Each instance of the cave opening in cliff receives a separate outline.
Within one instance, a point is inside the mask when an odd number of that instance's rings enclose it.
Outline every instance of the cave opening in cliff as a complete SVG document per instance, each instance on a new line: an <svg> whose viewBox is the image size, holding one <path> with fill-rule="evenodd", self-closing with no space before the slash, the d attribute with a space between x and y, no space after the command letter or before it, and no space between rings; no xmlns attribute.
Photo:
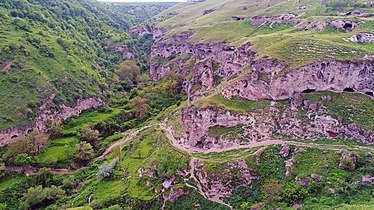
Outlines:
<svg viewBox="0 0 374 210"><path fill-rule="evenodd" d="M349 29L353 27L354 26L350 23L345 23L343 27L345 29Z"/></svg>
<svg viewBox="0 0 374 210"><path fill-rule="evenodd" d="M372 92L365 92L365 94L373 97L374 95L374 93Z"/></svg>
<svg viewBox="0 0 374 210"><path fill-rule="evenodd" d="M302 93L309 93L316 92L316 90L314 89L308 89L310 88L303 90Z"/></svg>
<svg viewBox="0 0 374 210"><path fill-rule="evenodd" d="M18 137L18 135L15 135L11 136L11 139L14 139Z"/></svg>
<svg viewBox="0 0 374 210"><path fill-rule="evenodd" d="M353 88L346 88L342 91L347 92L355 92Z"/></svg>

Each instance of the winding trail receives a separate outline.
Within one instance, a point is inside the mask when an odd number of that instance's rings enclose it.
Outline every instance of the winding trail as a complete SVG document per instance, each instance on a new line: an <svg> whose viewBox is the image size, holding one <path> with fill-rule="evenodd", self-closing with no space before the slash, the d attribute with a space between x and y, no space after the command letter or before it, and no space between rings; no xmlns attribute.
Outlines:
<svg viewBox="0 0 374 210"><path fill-rule="evenodd" d="M188 154L199 153L203 154L214 153L218 153L232 150L241 149L249 149L259 147L266 147L271 145L286 144L305 147L312 147L322 149L332 150L349 149L364 149L374 151L374 147L359 146L357 145L351 146L345 145L325 144L309 143L293 141L275 140L266 140L259 142L251 142L250 144L242 145L233 145L229 147L221 148L202 149L180 144L173 134L171 127L167 127L165 120L162 124L150 124L141 128L137 130L123 133L123 135L127 136L126 138L113 144L104 150L101 155L93 159L86 165L73 170L60 168L51 168L49 169L52 174L70 174L82 169L86 168L95 162L99 160L104 158L113 151L113 149L126 143L133 139L142 131L152 127L157 127L161 130L165 131L165 134L175 148L187 152ZM203 197L213 202L221 204L226 206L231 209L233 209L233 207L219 199L219 198L207 196L207 195L204 191L200 181L195 175L195 163L199 160L191 155L190 168L190 178L196 182L197 186L189 185L191 184L186 183L187 186L193 188L199 192ZM34 175L39 172L40 168L36 167L32 167L8 166L2 166L0 170L5 170L9 171L22 172L27 176Z"/></svg>
<svg viewBox="0 0 374 210"><path fill-rule="evenodd" d="M100 156L96 157L90 161L87 165L79 167L73 170L64 168L49 168L50 173L60 175L67 174L71 174L77 171L88 167L95 162L106 157L109 154L118 146L122 146L122 145L136 137L138 133L151 127L158 126L158 124L150 124L139 129L131 132L126 132L122 134L124 135L128 135L126 138L113 144L104 150ZM10 166L3 166L0 170L4 170L18 172L23 172L27 176L34 175L38 173L40 169L40 167L32 167Z"/></svg>

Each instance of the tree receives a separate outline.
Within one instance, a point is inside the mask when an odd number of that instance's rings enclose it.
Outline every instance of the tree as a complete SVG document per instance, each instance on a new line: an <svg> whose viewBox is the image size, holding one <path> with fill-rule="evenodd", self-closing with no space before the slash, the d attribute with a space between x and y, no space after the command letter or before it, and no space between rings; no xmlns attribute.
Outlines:
<svg viewBox="0 0 374 210"><path fill-rule="evenodd" d="M47 147L48 143L49 135L38 131L33 131L31 132L25 136L20 137L16 139L13 143L8 146L8 150L6 154L5 153L4 158L13 158L18 154L25 153L29 155L38 155L43 149Z"/></svg>
<svg viewBox="0 0 374 210"><path fill-rule="evenodd" d="M36 155L40 154L40 153L43 149L47 147L48 143L49 135L41 132L35 131L32 132L26 136L29 140L31 144L31 154Z"/></svg>
<svg viewBox="0 0 374 210"><path fill-rule="evenodd" d="M84 141L83 141L76 145L76 149L75 158L78 160L82 161L86 161L90 160L93 156L93 152L94 152L91 144Z"/></svg>
<svg viewBox="0 0 374 210"><path fill-rule="evenodd" d="M55 121L54 120L51 124L51 126L49 130L50 135L53 137L60 137L64 135L64 130L62 126L59 122Z"/></svg>
<svg viewBox="0 0 374 210"><path fill-rule="evenodd" d="M126 60L120 64L118 69L116 73L120 78L122 80L126 80L124 79L128 78L132 81L135 81L137 75L140 74L140 67L138 66L137 65L135 61L130 60Z"/></svg>
<svg viewBox="0 0 374 210"><path fill-rule="evenodd" d="M141 119L145 117L149 114L149 106L145 101L145 100L138 96L135 96L129 103L129 107L134 110L135 114L136 117Z"/></svg>
<svg viewBox="0 0 374 210"><path fill-rule="evenodd" d="M56 200L64 196L65 195L65 191L58 187L54 186L54 185L49 188L44 188L40 185L38 186L29 188L26 193L25 193L21 199L21 205L22 209L37 209L48 205L52 203Z"/></svg>
<svg viewBox="0 0 374 210"><path fill-rule="evenodd" d="M110 176L115 166L119 160L119 158L117 157L110 162L111 163L105 162L101 165L99 167L97 174L98 179L101 179L106 178Z"/></svg>
<svg viewBox="0 0 374 210"><path fill-rule="evenodd" d="M100 132L96 130L91 129L89 126L85 125L78 131L78 137L83 141L84 141L88 142L92 144L99 140L100 138Z"/></svg>

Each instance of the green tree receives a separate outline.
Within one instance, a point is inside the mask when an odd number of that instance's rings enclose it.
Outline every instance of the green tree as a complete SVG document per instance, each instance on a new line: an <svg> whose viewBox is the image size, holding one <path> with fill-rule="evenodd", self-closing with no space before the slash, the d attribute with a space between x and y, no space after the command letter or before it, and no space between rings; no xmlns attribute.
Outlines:
<svg viewBox="0 0 374 210"><path fill-rule="evenodd" d="M100 139L100 132L96 130L91 129L89 126L85 125L78 131L78 132L77 136L83 141L89 142L89 143L93 144Z"/></svg>
<svg viewBox="0 0 374 210"><path fill-rule="evenodd" d="M36 155L40 154L42 150L48 146L48 143L49 135L41 132L35 131L33 131L28 134L24 136L18 138L11 144L8 147L7 153L4 156L5 159L13 158L18 154L25 153L29 155Z"/></svg>
<svg viewBox="0 0 374 210"><path fill-rule="evenodd" d="M59 122L55 121L54 120L51 124L51 126L49 130L50 135L53 137L59 137L64 136L64 130L62 126Z"/></svg>
<svg viewBox="0 0 374 210"><path fill-rule="evenodd" d="M149 106L145 101L145 100L138 96L135 96L129 103L129 107L134 110L135 114L136 117L140 119L144 118L145 117L149 114Z"/></svg>
<svg viewBox="0 0 374 210"><path fill-rule="evenodd" d="M119 159L120 158L116 157L110 163L106 162L99 166L97 174L98 179L100 180L104 178L106 178L110 176L116 164L118 163Z"/></svg>
<svg viewBox="0 0 374 210"><path fill-rule="evenodd" d="M116 73L121 78L119 79L124 80L127 78L131 80L131 81L135 81L136 80L136 76L140 74L140 68L136 63L135 61L131 60L126 60L120 64L118 69Z"/></svg>
<svg viewBox="0 0 374 210"><path fill-rule="evenodd" d="M93 156L93 148L91 144L84 141L83 141L76 145L75 159L82 161L86 161L90 160Z"/></svg>
<svg viewBox="0 0 374 210"><path fill-rule="evenodd" d="M46 206L52 203L56 200L64 196L65 195L65 191L60 188L55 186L51 186L50 188L44 188L40 185L38 186L29 188L26 193L25 193L21 199L21 209L35 209L40 208L44 206Z"/></svg>

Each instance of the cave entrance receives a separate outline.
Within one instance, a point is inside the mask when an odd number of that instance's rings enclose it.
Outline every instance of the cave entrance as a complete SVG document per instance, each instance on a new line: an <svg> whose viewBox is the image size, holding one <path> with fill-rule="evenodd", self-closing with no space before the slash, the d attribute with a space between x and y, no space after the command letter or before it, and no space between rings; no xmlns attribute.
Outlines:
<svg viewBox="0 0 374 210"><path fill-rule="evenodd" d="M374 95L374 93L372 92L365 92L365 94L373 97Z"/></svg>
<svg viewBox="0 0 374 210"><path fill-rule="evenodd" d="M353 88L346 88L342 91L347 92L355 92Z"/></svg>
<svg viewBox="0 0 374 210"><path fill-rule="evenodd" d="M11 136L11 139L14 139L18 137L18 135L15 135Z"/></svg>
<svg viewBox="0 0 374 210"><path fill-rule="evenodd" d="M345 23L343 27L345 29L351 29L353 26L353 24L351 23Z"/></svg>
<svg viewBox="0 0 374 210"><path fill-rule="evenodd" d="M310 88L303 90L302 93L309 93L316 92L316 90L314 89L308 89Z"/></svg>

